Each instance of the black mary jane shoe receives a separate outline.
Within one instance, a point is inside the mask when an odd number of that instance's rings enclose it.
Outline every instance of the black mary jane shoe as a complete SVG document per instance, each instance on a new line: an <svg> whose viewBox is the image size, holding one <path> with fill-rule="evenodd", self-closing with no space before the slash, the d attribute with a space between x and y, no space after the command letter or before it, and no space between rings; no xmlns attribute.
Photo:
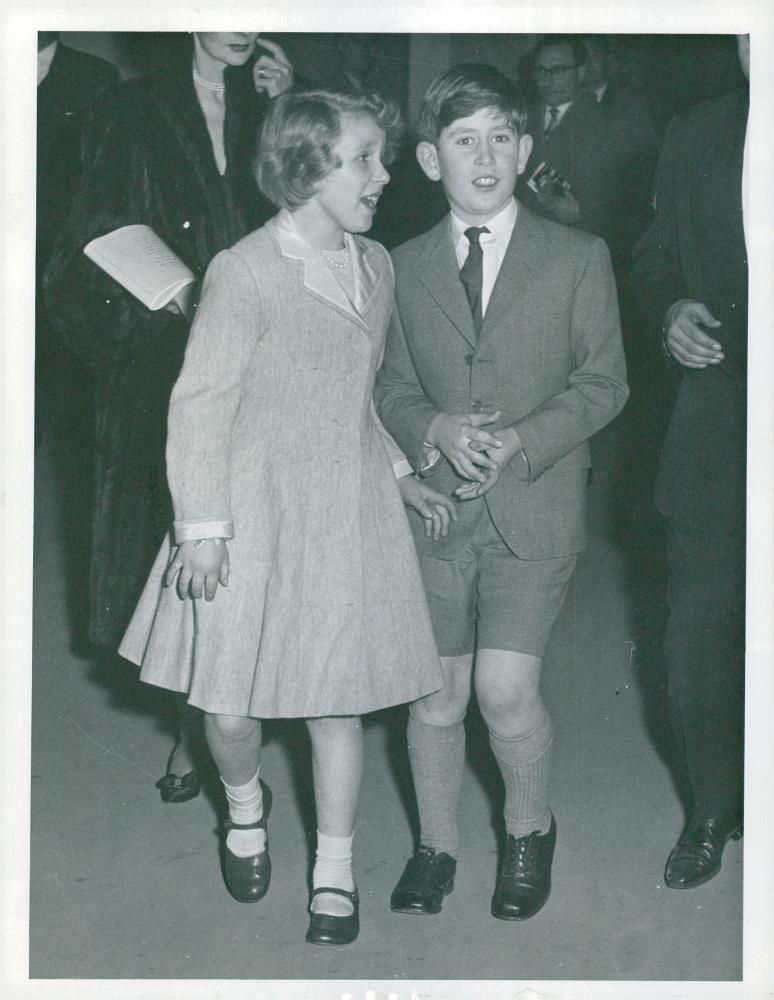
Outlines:
<svg viewBox="0 0 774 1000"><path fill-rule="evenodd" d="M195 768L182 775L177 775L169 771L155 783L155 787L159 789L161 798L164 803L182 803L197 797L201 789L201 778L199 773Z"/></svg>
<svg viewBox="0 0 774 1000"><path fill-rule="evenodd" d="M726 844L730 839L737 840L742 836L742 826L740 818L734 814L720 817L693 821L688 827L669 856L665 871L665 882L668 887L675 889L687 889L699 887L711 879L720 871L723 852Z"/></svg>
<svg viewBox="0 0 774 1000"><path fill-rule="evenodd" d="M354 942L359 934L359 898L357 889L351 892L336 887L319 887L312 892L311 900L320 895L326 893L342 896L351 902L353 907L353 912L346 916L336 916L331 914L311 912L310 922L306 937L308 943L323 945L342 945Z"/></svg>
<svg viewBox="0 0 774 1000"><path fill-rule="evenodd" d="M168 758L165 775L155 783L155 787L159 789L162 802L167 803L183 803L197 797L201 789L201 776L196 768L192 768L186 773L179 775L172 770L176 752L180 745L179 740L172 749Z"/></svg>
<svg viewBox="0 0 774 1000"><path fill-rule="evenodd" d="M223 861L223 875L226 886L233 898L242 903L256 903L265 896L269 888L271 876L271 863L269 853L267 836L264 850L254 855L241 857L230 851L224 838ZM263 814L260 820L247 824L239 824L227 819L224 826L226 836L231 829L260 829L267 830L266 824L272 801L271 790L261 781L263 793Z"/></svg>

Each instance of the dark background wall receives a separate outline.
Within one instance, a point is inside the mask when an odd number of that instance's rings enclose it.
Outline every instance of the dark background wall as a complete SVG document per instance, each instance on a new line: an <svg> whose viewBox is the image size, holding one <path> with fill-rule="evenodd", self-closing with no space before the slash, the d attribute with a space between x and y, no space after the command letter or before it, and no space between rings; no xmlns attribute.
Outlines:
<svg viewBox="0 0 774 1000"><path fill-rule="evenodd" d="M612 35L616 73L628 86L647 97L657 120L662 124L683 107L723 92L742 82L733 35ZM528 34L444 34L422 35L392 34L370 35L360 35L363 61L374 84L399 102L412 118L428 80L457 61L485 61L515 77L524 72L525 60L537 36ZM114 61L125 78L151 70L191 44L186 33L110 32L69 32L62 35L64 42ZM339 80L346 44L353 36L330 33L286 33L272 35L286 50L300 76L309 82L326 85Z"/></svg>

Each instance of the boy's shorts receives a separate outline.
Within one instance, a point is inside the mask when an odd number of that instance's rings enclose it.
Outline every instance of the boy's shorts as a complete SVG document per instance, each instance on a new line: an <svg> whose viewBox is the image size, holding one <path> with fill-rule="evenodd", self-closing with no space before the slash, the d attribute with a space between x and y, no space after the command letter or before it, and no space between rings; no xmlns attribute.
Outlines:
<svg viewBox="0 0 774 1000"><path fill-rule="evenodd" d="M444 560L425 555L420 555L420 564L439 656L450 657L471 654L478 648L500 649L543 657L554 623L561 609L577 557L572 556L542 560L522 560L510 551L497 531L486 506L482 504L482 515L465 551L455 560Z"/></svg>

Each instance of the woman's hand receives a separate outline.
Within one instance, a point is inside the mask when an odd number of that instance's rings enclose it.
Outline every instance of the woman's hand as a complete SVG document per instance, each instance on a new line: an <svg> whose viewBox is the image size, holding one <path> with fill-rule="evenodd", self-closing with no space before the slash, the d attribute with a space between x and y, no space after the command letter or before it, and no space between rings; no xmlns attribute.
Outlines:
<svg viewBox="0 0 774 1000"><path fill-rule="evenodd" d="M177 593L182 601L189 597L201 598L203 593L207 601L212 601L216 594L218 583L225 587L228 583L229 573L229 558L227 546L224 540L217 538L184 542L176 548L165 573L163 583L165 587L171 586L177 576Z"/></svg>
<svg viewBox="0 0 774 1000"><path fill-rule="evenodd" d="M436 540L447 535L450 520L457 522L458 517L453 500L430 487L410 474L399 478L398 483L404 504L418 513L423 518L426 537Z"/></svg>
<svg viewBox="0 0 774 1000"><path fill-rule="evenodd" d="M256 91L265 91L269 97L275 98L292 87L294 79L293 69L283 49L277 43L259 36L257 45L268 50L268 54L262 54L255 63L253 69L253 80Z"/></svg>

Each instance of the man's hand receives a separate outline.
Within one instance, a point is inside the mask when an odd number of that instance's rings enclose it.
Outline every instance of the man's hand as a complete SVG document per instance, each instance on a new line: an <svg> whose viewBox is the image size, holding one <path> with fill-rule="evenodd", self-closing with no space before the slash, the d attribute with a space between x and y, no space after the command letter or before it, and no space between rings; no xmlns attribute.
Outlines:
<svg viewBox="0 0 774 1000"><path fill-rule="evenodd" d="M570 191L564 190L559 194L553 194L543 191L537 191L536 196L538 201L555 220L566 225L572 226L577 224L580 219L581 211L578 201Z"/></svg>
<svg viewBox="0 0 774 1000"><path fill-rule="evenodd" d="M447 534L450 521L457 521L458 517L453 500L430 487L425 483L411 475L405 475L398 480L399 488L405 505L414 510L423 518L426 536L436 541Z"/></svg>
<svg viewBox="0 0 774 1000"><path fill-rule="evenodd" d="M488 469L484 481L462 485L454 491L454 496L461 501L468 500L483 496L495 486L502 470L523 448L517 432L512 427L507 427L498 432L503 441L499 448L488 448L487 453L494 463L493 467Z"/></svg>
<svg viewBox="0 0 774 1000"><path fill-rule="evenodd" d="M493 413L448 414L440 413L434 418L429 427L426 438L428 444L438 447L459 475L467 479L483 483L486 477L483 470L491 470L494 463L488 456L487 449L500 448L501 440L481 428L496 422L501 416L500 410Z"/></svg>
<svg viewBox="0 0 774 1000"><path fill-rule="evenodd" d="M702 330L701 326L716 329L722 325L709 311L703 303L692 300L683 299L676 302L666 311L664 326L664 336L665 346L670 355L679 363L687 368L702 369L721 362L724 358L721 344Z"/></svg>
<svg viewBox="0 0 774 1000"><path fill-rule="evenodd" d="M224 587L228 585L229 569L229 558L226 543L221 539L207 539L200 542L188 541L183 543L175 550L165 573L163 583L165 587L171 586L177 575L177 592L182 601L188 597L201 598L203 592L207 601L213 601L219 583Z"/></svg>
<svg viewBox="0 0 774 1000"><path fill-rule="evenodd" d="M293 68L284 51L277 43L259 36L257 45L267 50L269 54L262 54L255 63L253 69L253 80L256 91L265 91L270 98L275 98L292 87L294 78Z"/></svg>

